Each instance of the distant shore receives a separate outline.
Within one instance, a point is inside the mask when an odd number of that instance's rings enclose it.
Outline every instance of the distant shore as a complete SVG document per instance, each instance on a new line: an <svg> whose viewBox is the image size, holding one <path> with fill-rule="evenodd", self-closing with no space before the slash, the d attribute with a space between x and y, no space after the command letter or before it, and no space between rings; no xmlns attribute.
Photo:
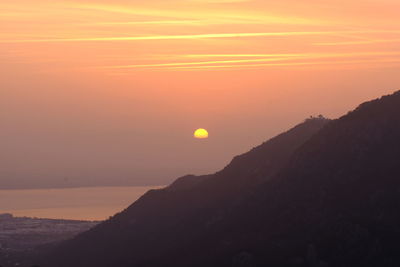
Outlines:
<svg viewBox="0 0 400 267"><path fill-rule="evenodd" d="M42 189L26 189L0 190L0 194L2 197L0 204L0 209L1 213L9 213L19 217L30 217L56 219L95 221L101 221L125 209L149 190L161 188L158 186L125 186L121 187L113 186L108 187L78 187L64 188Z"/></svg>

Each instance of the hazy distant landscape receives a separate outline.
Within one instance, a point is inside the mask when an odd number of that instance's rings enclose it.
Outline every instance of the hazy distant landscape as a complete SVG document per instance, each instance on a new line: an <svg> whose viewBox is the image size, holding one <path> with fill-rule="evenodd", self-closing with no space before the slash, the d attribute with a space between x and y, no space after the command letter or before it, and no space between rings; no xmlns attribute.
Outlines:
<svg viewBox="0 0 400 267"><path fill-rule="evenodd" d="M14 266L19 265L30 257L30 253L40 247L44 248L46 245L53 244L53 245L72 238L80 233L88 230L98 224L98 221L88 221L66 220L47 219L23 217L15 217L11 214L0 214L0 263L6 266Z"/></svg>
<svg viewBox="0 0 400 267"><path fill-rule="evenodd" d="M24 217L15 217L10 214L0 214L0 249L2 253L9 253L29 251L36 248L41 245L63 241L74 237L80 233L88 230L100 222L98 221L84 221L74 220L48 219Z"/></svg>
<svg viewBox="0 0 400 267"><path fill-rule="evenodd" d="M149 186L150 187L99 187L77 188L55 189L38 189L16 190L0 190L0 211L6 213L10 213L15 216L24 217L22 216L55 219L84 220L104 220L127 207L131 203L135 201L148 190L158 188Z"/></svg>

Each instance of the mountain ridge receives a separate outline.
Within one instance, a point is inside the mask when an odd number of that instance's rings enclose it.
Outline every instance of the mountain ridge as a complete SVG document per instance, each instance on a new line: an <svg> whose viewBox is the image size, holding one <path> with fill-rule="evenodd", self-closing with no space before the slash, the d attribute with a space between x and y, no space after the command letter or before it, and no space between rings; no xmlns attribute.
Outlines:
<svg viewBox="0 0 400 267"><path fill-rule="evenodd" d="M193 176L182 177L179 183L189 179L188 186L173 186L168 189L150 191L120 214L57 249L53 256L68 260L64 253L72 253L77 260L74 266L160 266L164 264L171 266L289 266L395 266L400 262L395 255L396 241L400 236L400 217L397 213L400 201L399 162L400 140L400 92L364 103L348 114L332 121L321 120L319 126L302 136L290 135L296 127L258 147L269 147L258 154L257 148L234 159L227 167L211 176L202 176L199 181ZM283 155L275 157L274 148L279 148ZM95 243L107 239L108 245ZM98 251L105 251L99 258ZM67 262L56 266L68 266ZM277 140L284 141L282 146Z"/></svg>
<svg viewBox="0 0 400 267"><path fill-rule="evenodd" d="M163 229L178 228L176 224L181 226L193 224L197 225L201 224L209 218L213 218L222 210L233 205L230 198L235 196L239 192L243 192L260 183L259 177L252 172L240 169L240 161L246 161L245 165L251 163L253 167L265 163L265 157L270 162L261 173L272 177L278 170L290 157L295 148L300 145L330 120L322 118L309 119L287 131L273 138L248 152L236 157L222 170L212 175L198 176L186 176L179 178L169 186L164 189L151 190L122 212L114 216L94 229L82 235L78 236L76 240L86 240L93 236L95 232L107 231L109 224L119 228L129 228L136 223L136 227L141 227L141 231L135 232L131 238L146 239L140 232L155 226L154 224L163 221ZM133 218L147 218L145 225L137 226L141 223ZM107 238L115 239L115 233L109 233ZM262 153L264 160L260 163L258 154ZM186 185L193 183L197 184L195 188ZM213 196L205 200L204 195ZM189 222L187 218L194 218ZM152 217L157 213L157 218ZM277 156L275 152L280 152Z"/></svg>

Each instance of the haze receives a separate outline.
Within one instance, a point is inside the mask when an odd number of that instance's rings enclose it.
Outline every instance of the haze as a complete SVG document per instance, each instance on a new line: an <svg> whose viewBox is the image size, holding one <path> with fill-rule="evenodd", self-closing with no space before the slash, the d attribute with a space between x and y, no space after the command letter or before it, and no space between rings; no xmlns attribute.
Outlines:
<svg viewBox="0 0 400 267"><path fill-rule="evenodd" d="M399 89L400 44L400 2L395 0L309 1L174 0L118 1L103 0L85 1L2 0L0 7L0 188L26 188L117 185L165 185L180 175L209 173L219 169L235 155L243 152L312 115L322 114L332 118L342 115L359 103ZM210 138L203 140L193 139L193 130L205 127L210 133Z"/></svg>

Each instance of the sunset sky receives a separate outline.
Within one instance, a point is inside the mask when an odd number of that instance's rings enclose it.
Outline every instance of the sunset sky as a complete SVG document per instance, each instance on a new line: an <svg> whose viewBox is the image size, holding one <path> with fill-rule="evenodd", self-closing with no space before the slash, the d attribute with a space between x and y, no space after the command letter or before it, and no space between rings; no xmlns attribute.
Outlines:
<svg viewBox="0 0 400 267"><path fill-rule="evenodd" d="M310 116L322 114L335 119L364 101L400 89L400 0L306 0L248 0L101 0L85 1L1 0L0 7L0 187L42 187L86 185L162 185L186 173L201 174L216 171L229 162L232 156L242 153ZM209 139L195 139L192 132L202 127L209 131Z"/></svg>

